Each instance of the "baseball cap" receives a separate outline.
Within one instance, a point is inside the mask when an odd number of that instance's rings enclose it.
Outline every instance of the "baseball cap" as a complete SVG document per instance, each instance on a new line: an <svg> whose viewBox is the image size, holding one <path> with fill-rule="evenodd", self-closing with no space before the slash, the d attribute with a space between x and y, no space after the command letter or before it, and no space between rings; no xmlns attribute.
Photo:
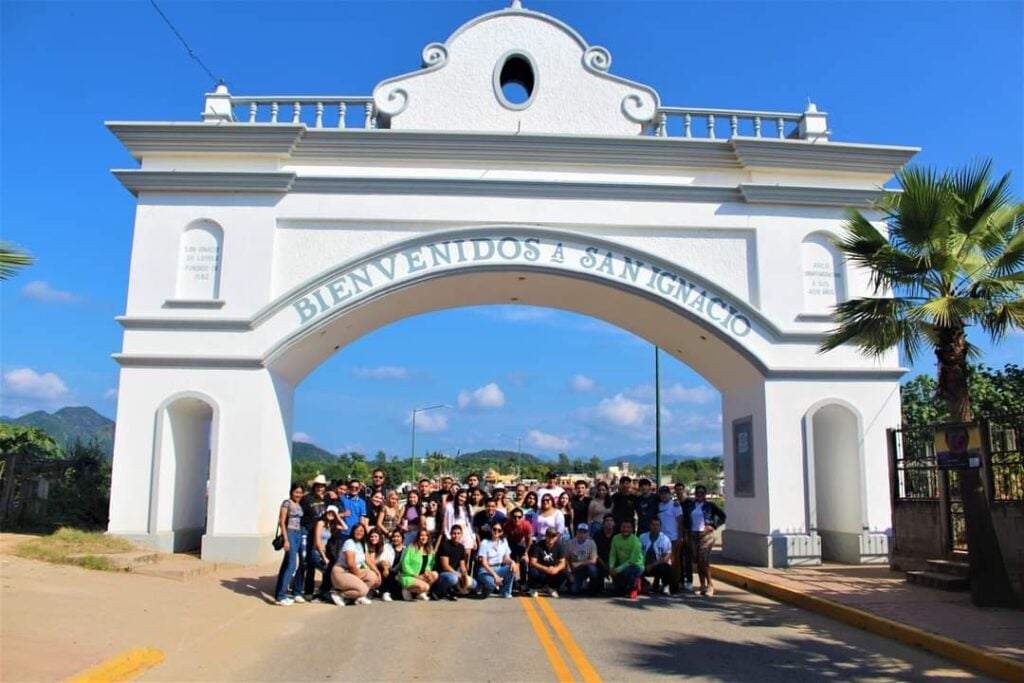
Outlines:
<svg viewBox="0 0 1024 683"><path fill-rule="evenodd" d="M578 527L576 528L577 532L582 531L589 531L589 525L585 523L582 523L576 526Z"/></svg>
<svg viewBox="0 0 1024 683"><path fill-rule="evenodd" d="M338 506L334 505L328 505L325 509L325 514L330 512L334 512L335 514L339 514L340 512Z"/></svg>

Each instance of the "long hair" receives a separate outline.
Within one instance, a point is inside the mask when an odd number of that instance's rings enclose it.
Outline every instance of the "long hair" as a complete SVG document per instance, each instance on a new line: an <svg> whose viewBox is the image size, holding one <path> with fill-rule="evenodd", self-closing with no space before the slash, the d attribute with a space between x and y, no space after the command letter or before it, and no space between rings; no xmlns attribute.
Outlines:
<svg viewBox="0 0 1024 683"><path fill-rule="evenodd" d="M365 544L368 552L372 552L377 558L383 551L385 542L384 537L384 532L376 526L366 532L366 542ZM378 540L376 544L370 543L370 536L375 533L378 535Z"/></svg>

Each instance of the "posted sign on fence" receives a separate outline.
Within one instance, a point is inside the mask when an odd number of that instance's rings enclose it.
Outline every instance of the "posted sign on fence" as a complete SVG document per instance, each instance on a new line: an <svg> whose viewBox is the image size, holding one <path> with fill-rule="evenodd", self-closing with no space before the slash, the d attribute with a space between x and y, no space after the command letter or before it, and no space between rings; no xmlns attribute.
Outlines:
<svg viewBox="0 0 1024 683"><path fill-rule="evenodd" d="M971 423L957 423L940 425L936 427L934 442L934 448L939 469L964 469L980 467L983 446L980 425L976 422Z"/></svg>

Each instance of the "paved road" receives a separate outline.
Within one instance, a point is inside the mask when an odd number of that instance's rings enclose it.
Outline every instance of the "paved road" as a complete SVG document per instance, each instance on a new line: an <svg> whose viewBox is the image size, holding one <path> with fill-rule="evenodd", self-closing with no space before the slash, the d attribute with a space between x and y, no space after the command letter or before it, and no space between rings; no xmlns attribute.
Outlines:
<svg viewBox="0 0 1024 683"><path fill-rule="evenodd" d="M247 654L250 661L206 671L215 677L246 680L533 681L571 680L640 681L682 677L712 681L892 681L976 679L973 675L939 658L818 616L722 585L715 599L690 598L590 599L550 598L422 603L398 603L342 608L317 604L275 609L282 633L273 648ZM146 680L180 680L194 677L191 663L170 661L148 675Z"/></svg>
<svg viewBox="0 0 1024 683"><path fill-rule="evenodd" d="M267 594L274 582L274 567L230 568L183 582L153 576L117 574L54 566L0 555L0 681L60 680L137 646L159 648L166 660L143 675L141 680L168 681L256 680L261 681L543 681L576 680L638 681L674 678L715 681L888 680L957 680L980 679L941 659L809 613L723 585L715 599L642 598L635 602L616 599L528 599L418 603L377 603L363 607L310 604L282 608L270 604Z"/></svg>

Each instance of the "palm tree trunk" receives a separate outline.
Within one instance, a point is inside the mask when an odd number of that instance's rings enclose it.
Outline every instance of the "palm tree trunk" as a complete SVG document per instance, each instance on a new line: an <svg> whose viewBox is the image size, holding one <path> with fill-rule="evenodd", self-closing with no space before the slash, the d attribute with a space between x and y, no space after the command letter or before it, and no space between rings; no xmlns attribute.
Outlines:
<svg viewBox="0 0 1024 683"><path fill-rule="evenodd" d="M960 489L967 533L972 603L979 606L1012 607L1017 603L1002 554L992 516L990 492L986 490L980 468L970 468L960 471ZM946 402L952 422L969 422L973 420L967 376L967 343L964 328L939 330L939 342L935 351L938 361L938 395Z"/></svg>

